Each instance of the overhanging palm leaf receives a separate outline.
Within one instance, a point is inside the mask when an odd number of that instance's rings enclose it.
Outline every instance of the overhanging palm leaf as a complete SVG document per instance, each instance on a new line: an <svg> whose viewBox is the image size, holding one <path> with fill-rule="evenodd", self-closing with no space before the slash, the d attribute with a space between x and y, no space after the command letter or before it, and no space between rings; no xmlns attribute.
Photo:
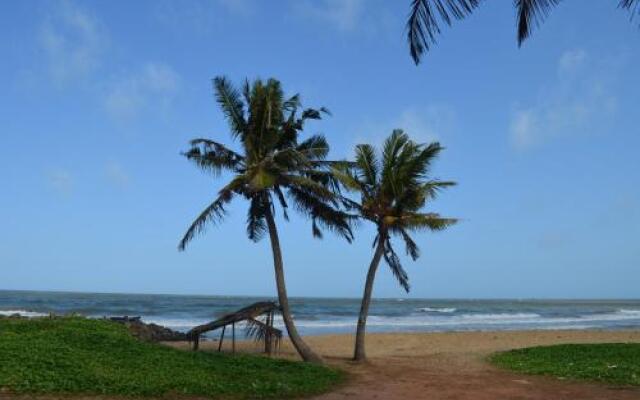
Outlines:
<svg viewBox="0 0 640 400"><path fill-rule="evenodd" d="M436 36L441 33L440 24L443 22L450 26L453 19L462 19L471 13L479 4L481 0L412 0L410 13L406 24L407 34L407 39L409 44L411 56L416 64L418 64L424 52L429 50L431 46L436 43Z"/></svg>
<svg viewBox="0 0 640 400"><path fill-rule="evenodd" d="M454 19L461 20L468 16L481 4L483 0L412 0L409 14L406 25L407 37L411 56L416 65L421 61L421 57L436 43L436 38L441 32L441 24L451 25ZM543 23L552 8L558 5L562 0L513 0L516 9L517 23L517 42L519 47L531 34L533 29ZM620 0L617 7L628 10L631 19L640 13L640 0Z"/></svg>
<svg viewBox="0 0 640 400"><path fill-rule="evenodd" d="M518 24L517 38L518 46L521 46L524 41L530 36L533 28L539 26L547 16L551 8L559 4L561 0L516 0L515 2Z"/></svg>

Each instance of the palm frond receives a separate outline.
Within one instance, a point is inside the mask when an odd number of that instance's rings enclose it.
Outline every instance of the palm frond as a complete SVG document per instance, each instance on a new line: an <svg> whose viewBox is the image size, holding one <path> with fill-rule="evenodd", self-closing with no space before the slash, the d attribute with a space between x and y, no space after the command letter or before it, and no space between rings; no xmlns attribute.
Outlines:
<svg viewBox="0 0 640 400"><path fill-rule="evenodd" d="M410 142L409 137L400 129L394 129L389 137L385 140L382 153L382 173L392 173L396 158L397 158L399 153L404 149L402 148Z"/></svg>
<svg viewBox="0 0 640 400"><path fill-rule="evenodd" d="M310 160L324 160L329 152L329 146L326 139L323 135L313 135L301 143L296 147L297 151L306 156Z"/></svg>
<svg viewBox="0 0 640 400"><path fill-rule="evenodd" d="M377 239L380 240L385 240L383 256L392 273L399 283L407 293L410 291L409 278L407 273L404 269L401 264L400 259L394 250L392 246L389 238L383 239Z"/></svg>
<svg viewBox="0 0 640 400"><path fill-rule="evenodd" d="M264 237L264 235L267 229L265 217L266 215L266 207L271 206L263 201L262 196L253 196L250 201L250 206L247 215L247 234L250 240L257 242Z"/></svg>
<svg viewBox="0 0 640 400"><path fill-rule="evenodd" d="M300 96L299 94L296 94L291 97L283 102L283 110L291 112L295 114L296 110L301 107L301 103Z"/></svg>
<svg viewBox="0 0 640 400"><path fill-rule="evenodd" d="M214 78L213 83L216 99L228 120L231 126L232 135L235 137L244 135L246 127L246 122L244 114L244 108L239 91L223 76Z"/></svg>
<svg viewBox="0 0 640 400"><path fill-rule="evenodd" d="M364 185L352 172L350 168L347 168L338 166L333 168L332 169L332 174L338 181L347 191L356 192L364 192Z"/></svg>
<svg viewBox="0 0 640 400"><path fill-rule="evenodd" d="M411 10L406 24L407 34L407 38L410 49L410 53L416 65L419 63L424 52L429 50L432 45L436 43L436 37L441 31L440 26L441 22L451 25L453 18L461 20L470 14L479 4L481 0L412 0L411 5Z"/></svg>
<svg viewBox="0 0 640 400"><path fill-rule="evenodd" d="M640 15L640 0L620 0L620 1L617 7L626 9L629 13L630 15L630 19L633 20L636 15Z"/></svg>
<svg viewBox="0 0 640 400"><path fill-rule="evenodd" d="M426 199L435 199L443 189L450 187L456 186L458 184L453 181L448 181L430 180L422 185L422 190L424 195Z"/></svg>
<svg viewBox="0 0 640 400"><path fill-rule="evenodd" d="M531 35L533 28L539 26L545 19L548 15L549 11L555 6L559 4L561 0L515 0L515 4L517 16L517 41L519 47Z"/></svg>
<svg viewBox="0 0 640 400"><path fill-rule="evenodd" d="M406 213L398 218L398 225L405 229L416 231L424 230L437 231L443 230L453 225L459 221L453 218L444 218L436 213Z"/></svg>
<svg viewBox="0 0 640 400"><path fill-rule="evenodd" d="M309 119L318 120L322 119L322 115L323 113L328 115L332 115L331 114L327 108L323 107L322 107L318 109L312 108L308 108L303 111L301 115L301 120L303 121Z"/></svg>
<svg viewBox="0 0 640 400"><path fill-rule="evenodd" d="M186 248L187 244L198 234L203 232L208 224L212 223L216 223L222 220L226 214L224 206L232 200L234 196L234 192L239 190L239 189L243 183L241 179L237 178L220 190L217 198L207 207L202 211L189 227L178 245L178 249L182 251Z"/></svg>
<svg viewBox="0 0 640 400"><path fill-rule="evenodd" d="M399 229L400 233L405 243L406 247L406 253L415 261L419 258L420 254L420 251L417 245L410 236L404 229Z"/></svg>
<svg viewBox="0 0 640 400"><path fill-rule="evenodd" d="M257 319L253 318L249 318L246 320L245 331L245 336L252 339L256 342L264 342L268 334L272 335L271 336L272 340L275 340L274 344L277 350L280 346L280 344L282 337L282 332L278 329L273 328L261 321Z"/></svg>
<svg viewBox="0 0 640 400"><path fill-rule="evenodd" d="M375 149L370 144L360 144L356 146L356 156L355 161L357 169L362 179L365 184L373 186L377 185L379 178L379 170L380 168L378 160L375 153Z"/></svg>
<svg viewBox="0 0 640 400"><path fill-rule="evenodd" d="M289 220L288 211L287 213L288 205L286 199L280 187L275 185L274 190L274 191L282 208L283 212L284 219L287 221Z"/></svg>
<svg viewBox="0 0 640 400"><path fill-rule="evenodd" d="M308 191L301 187L292 185L287 187L289 195L294 202L297 211L306 216L312 218L312 232L315 237L322 237L318 233L320 226L333 232L342 237L350 243L353 239L353 234L350 223L355 217L334 208L327 204L322 198L318 198L313 192Z"/></svg>
<svg viewBox="0 0 640 400"><path fill-rule="evenodd" d="M333 202L336 200L335 194L329 189L315 180L305 176L293 175L283 175L281 178L282 185L288 188L291 187L295 187L299 189L312 194L319 200Z"/></svg>
<svg viewBox="0 0 640 400"><path fill-rule="evenodd" d="M193 162L199 167L205 171L209 171L217 175L224 170L238 172L244 165L244 157L236 152L217 142L211 140L199 138L191 141L191 149L183 154L188 160Z"/></svg>

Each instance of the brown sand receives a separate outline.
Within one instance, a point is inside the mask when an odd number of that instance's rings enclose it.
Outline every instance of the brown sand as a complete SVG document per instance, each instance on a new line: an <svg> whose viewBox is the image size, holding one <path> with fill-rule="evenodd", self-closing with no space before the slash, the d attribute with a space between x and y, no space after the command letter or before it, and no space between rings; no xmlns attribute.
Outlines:
<svg viewBox="0 0 640 400"><path fill-rule="evenodd" d="M367 336L367 347L369 362L363 365L356 365L349 361L353 346L353 335L314 336L305 338L310 346L323 355L329 364L346 370L351 377L346 384L332 392L315 398L319 400L349 399L354 400L374 399L487 400L501 399L544 400L615 400L640 400L640 388L572 382L549 377L526 376L500 370L488 364L485 359L490 354L497 351L540 345L567 343L640 342L640 330L628 331L538 331L439 333L373 334ZM284 342L281 357L296 358L289 344ZM237 345L239 351L250 351L256 348L254 344L244 342ZM207 349L217 348L217 343L205 341L200 348ZM230 343L225 341L225 349L230 349Z"/></svg>

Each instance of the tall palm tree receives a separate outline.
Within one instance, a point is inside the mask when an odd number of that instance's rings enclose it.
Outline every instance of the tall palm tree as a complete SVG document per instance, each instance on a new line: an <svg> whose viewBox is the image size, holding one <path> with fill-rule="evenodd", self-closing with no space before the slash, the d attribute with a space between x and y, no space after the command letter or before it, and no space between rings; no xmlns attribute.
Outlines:
<svg viewBox="0 0 640 400"><path fill-rule="evenodd" d="M443 189L455 185L454 182L429 179L430 166L442 149L438 142L427 145L416 144L401 130L395 130L386 140L380 159L376 154L375 149L366 143L356 146L356 156L354 165L342 165L334 169L334 174L345 189L360 196L360 202L343 198L346 208L356 212L360 219L373 223L378 230L374 240L374 254L369 266L357 326L354 360L361 361L366 358L365 347L365 330L376 272L383 257L393 274L405 291L409 291L408 275L391 243L392 236L401 237L405 244L407 254L415 261L419 256L419 248L409 233L425 230L437 231L445 229L455 223L455 219L442 217L436 213L420 211Z"/></svg>
<svg viewBox="0 0 640 400"><path fill-rule="evenodd" d="M179 244L179 249L184 250L188 243L209 224L219 223L226 215L225 206L238 196L250 202L247 217L247 234L250 239L257 242L268 232L271 244L278 297L283 319L293 345L305 361L322 362L321 358L311 350L298 333L292 318L287 295L282 254L274 215L276 203L281 206L284 217L288 220L287 200L292 201L297 211L311 218L313 235L317 237L322 235L320 228L328 228L351 242L352 236L348 216L337 209L338 204L334 190L338 186L329 169L334 163L325 160L330 148L322 135L314 135L299 143L298 138L308 119L321 119L322 113L328 113L327 109L301 109L300 99L298 95L285 99L279 80L270 79L265 82L257 80L251 84L246 80L240 92L225 77L216 77L213 82L216 100L228 121L232 138L239 140L241 149L238 153L216 141L205 139L196 139L191 142L191 148L184 155L197 166L218 176L224 171L232 173L229 182L219 190L217 197L204 209L187 230Z"/></svg>
<svg viewBox="0 0 640 400"><path fill-rule="evenodd" d="M422 55L436 43L436 37L441 31L440 25L443 21L447 25L451 25L453 19L461 20L468 16L484 1L480 0L412 0L410 13L406 24L407 30L407 39L409 44L411 56L416 64L420 62ZM558 5L562 0L513 0L517 18L517 41L519 47L530 36L534 27L540 25L554 6ZM630 13L631 18L640 13L640 0L617 0L618 7L625 9ZM584 1L575 3L587 4Z"/></svg>

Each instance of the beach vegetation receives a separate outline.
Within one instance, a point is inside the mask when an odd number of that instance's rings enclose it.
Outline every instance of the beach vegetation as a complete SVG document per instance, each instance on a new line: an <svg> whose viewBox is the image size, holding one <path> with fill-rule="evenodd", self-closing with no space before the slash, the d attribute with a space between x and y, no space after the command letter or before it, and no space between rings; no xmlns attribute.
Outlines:
<svg viewBox="0 0 640 400"><path fill-rule="evenodd" d="M521 373L530 374L552 376L565 379L593 381L619 385L631 385L640 386L640 343L608 343L604 344L567 344L526 348L497 353L490 358L491 362L500 367Z"/></svg>
<svg viewBox="0 0 640 400"><path fill-rule="evenodd" d="M343 373L323 366L253 355L232 356L224 353L189 352L162 345L139 341L131 335L125 326L105 320L65 317L31 319L15 318L0 318L0 398L2 393L29 394L133 396L137 397L178 396L234 399L255 398L285 398L314 394L328 390L343 379Z"/></svg>

